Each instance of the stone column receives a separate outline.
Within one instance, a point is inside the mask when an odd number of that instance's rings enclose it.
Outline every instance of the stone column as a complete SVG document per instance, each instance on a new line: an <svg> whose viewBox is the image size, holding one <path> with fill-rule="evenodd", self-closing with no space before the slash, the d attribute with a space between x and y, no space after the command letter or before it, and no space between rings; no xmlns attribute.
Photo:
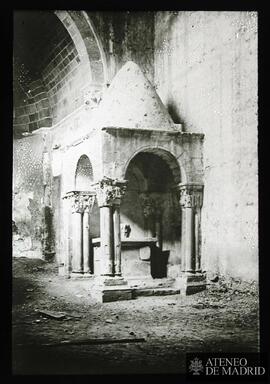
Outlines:
<svg viewBox="0 0 270 384"><path fill-rule="evenodd" d="M90 214L92 210L95 200L95 194L94 194L90 192L80 192L83 208L82 230L83 242L83 270L84 274L86 273L90 273Z"/></svg>
<svg viewBox="0 0 270 384"><path fill-rule="evenodd" d="M202 206L203 192L203 186L198 184L179 184L180 196L180 204L182 208L184 216L184 271L186 272L195 273L196 271L200 271L200 212Z"/></svg>
<svg viewBox="0 0 270 384"><path fill-rule="evenodd" d="M115 204L114 206L113 217L114 237L114 261L115 275L117 276L121 276L121 238L120 217L120 201L119 204Z"/></svg>
<svg viewBox="0 0 270 384"><path fill-rule="evenodd" d="M70 199L71 203L71 222L72 230L72 263L71 269L73 273L81 273L89 272L89 212L92 208L94 201L95 197L93 193L89 192L75 191L70 191L64 197Z"/></svg>
<svg viewBox="0 0 270 384"><path fill-rule="evenodd" d="M108 276L121 275L121 243L120 220L120 202L126 188L126 181L115 180L107 178L104 178L93 186L96 191L98 204L100 208L100 240L101 252L103 260L102 271L101 275Z"/></svg>
<svg viewBox="0 0 270 384"><path fill-rule="evenodd" d="M83 273L83 251L82 224L82 212L77 210L73 210L75 211L72 211L72 272L75 273Z"/></svg>
<svg viewBox="0 0 270 384"><path fill-rule="evenodd" d="M85 273L89 273L90 269L89 259L90 251L90 247L89 228L89 210L90 209L86 208L83 213L83 272Z"/></svg>
<svg viewBox="0 0 270 384"><path fill-rule="evenodd" d="M184 245L184 260L182 260L182 273L178 279L178 285L180 289L180 293L185 295L188 294L198 292L206 288L206 279L205 275L201 273L200 262L201 258L200 249L201 234L200 236L200 214L203 198L203 185L196 184L192 183L192 184L179 184L180 196L180 204L183 211L184 225L183 237Z"/></svg>
<svg viewBox="0 0 270 384"><path fill-rule="evenodd" d="M201 207L198 207L195 212L195 247L196 263L195 268L196 272L201 272Z"/></svg>

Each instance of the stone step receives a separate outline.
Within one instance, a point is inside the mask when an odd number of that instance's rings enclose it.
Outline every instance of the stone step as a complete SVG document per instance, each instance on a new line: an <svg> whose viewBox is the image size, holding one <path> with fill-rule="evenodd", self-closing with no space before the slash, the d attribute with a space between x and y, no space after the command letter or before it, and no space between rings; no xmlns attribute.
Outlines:
<svg viewBox="0 0 270 384"><path fill-rule="evenodd" d="M175 279L171 278L164 278L162 279L152 279L146 280L132 279L128 279L128 283L131 288L136 289L151 289L168 288L173 287L174 283L175 283Z"/></svg>
<svg viewBox="0 0 270 384"><path fill-rule="evenodd" d="M180 289L174 288L166 288L162 287L160 288L143 288L133 289L133 295L132 293L133 298L135 298L141 296L158 296L173 295L178 294L180 293Z"/></svg>

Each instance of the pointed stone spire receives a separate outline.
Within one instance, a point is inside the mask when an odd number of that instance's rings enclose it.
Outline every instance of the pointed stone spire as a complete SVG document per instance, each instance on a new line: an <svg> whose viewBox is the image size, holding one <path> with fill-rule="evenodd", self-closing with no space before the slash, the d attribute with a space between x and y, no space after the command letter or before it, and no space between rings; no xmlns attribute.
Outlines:
<svg viewBox="0 0 270 384"><path fill-rule="evenodd" d="M102 100L96 112L94 120L97 127L112 127L135 128L146 129L169 130L175 130L175 126L166 108L163 104L155 89L143 74L138 65L129 60L121 69L114 78L110 86L106 91Z"/></svg>

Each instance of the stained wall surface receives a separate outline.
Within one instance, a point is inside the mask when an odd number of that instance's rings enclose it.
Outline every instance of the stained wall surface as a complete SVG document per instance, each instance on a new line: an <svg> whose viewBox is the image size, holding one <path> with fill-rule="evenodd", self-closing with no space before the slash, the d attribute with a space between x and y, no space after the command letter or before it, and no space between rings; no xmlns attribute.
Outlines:
<svg viewBox="0 0 270 384"><path fill-rule="evenodd" d="M202 261L205 269L247 279L257 279L258 267L258 187L257 164L257 18L255 12L159 12L155 18L155 80L157 91L176 122L182 122L186 131L205 133L204 150L204 175L205 191L202 218L203 250Z"/></svg>

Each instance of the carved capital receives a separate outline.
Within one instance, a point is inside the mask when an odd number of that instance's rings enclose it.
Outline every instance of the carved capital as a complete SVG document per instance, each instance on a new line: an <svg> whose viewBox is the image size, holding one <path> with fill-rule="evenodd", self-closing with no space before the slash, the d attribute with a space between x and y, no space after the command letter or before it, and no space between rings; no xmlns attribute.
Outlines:
<svg viewBox="0 0 270 384"><path fill-rule="evenodd" d="M66 199L70 199L71 203L71 207L72 213L78 213L91 212L92 209L95 201L95 195L93 192L83 191L71 191L66 194L63 198Z"/></svg>
<svg viewBox="0 0 270 384"><path fill-rule="evenodd" d="M97 183L93 185L94 190L96 191L97 199L99 207L106 206L120 205L121 200L125 193L127 185L127 181L107 178L104 178Z"/></svg>
<svg viewBox="0 0 270 384"><path fill-rule="evenodd" d="M179 184L180 198L180 204L182 208L201 208L203 203L203 185L197 184Z"/></svg>

